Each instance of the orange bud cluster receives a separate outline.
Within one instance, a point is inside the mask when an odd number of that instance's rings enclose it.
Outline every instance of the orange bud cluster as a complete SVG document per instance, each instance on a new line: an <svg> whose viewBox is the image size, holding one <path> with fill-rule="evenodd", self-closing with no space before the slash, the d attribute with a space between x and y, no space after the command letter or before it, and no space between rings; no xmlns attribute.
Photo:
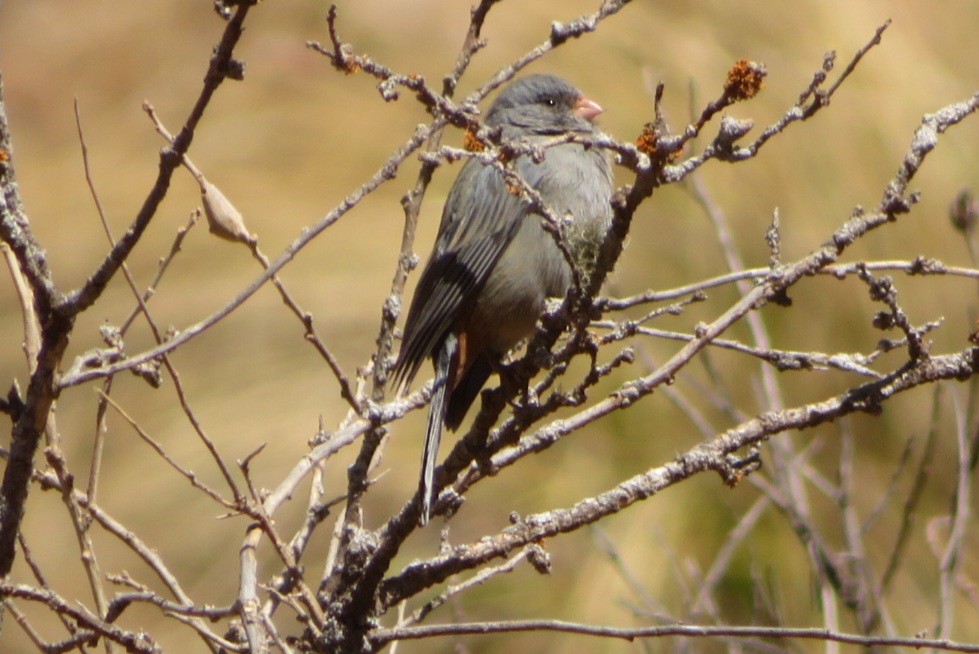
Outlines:
<svg viewBox="0 0 979 654"><path fill-rule="evenodd" d="M764 77L768 74L765 66L759 63L743 59L735 64L729 71L725 85L725 93L735 101L745 100L754 97L764 87Z"/></svg>
<svg viewBox="0 0 979 654"><path fill-rule="evenodd" d="M464 150L471 152L483 152L486 148L485 144L471 129L467 129L464 134Z"/></svg>
<svg viewBox="0 0 979 654"><path fill-rule="evenodd" d="M662 161L666 163L671 163L677 160L681 154L681 150L679 149L667 152L661 149L659 140L660 132L656 129L656 125L651 122L645 124L641 132L636 141L636 145L639 150L650 157L654 161Z"/></svg>

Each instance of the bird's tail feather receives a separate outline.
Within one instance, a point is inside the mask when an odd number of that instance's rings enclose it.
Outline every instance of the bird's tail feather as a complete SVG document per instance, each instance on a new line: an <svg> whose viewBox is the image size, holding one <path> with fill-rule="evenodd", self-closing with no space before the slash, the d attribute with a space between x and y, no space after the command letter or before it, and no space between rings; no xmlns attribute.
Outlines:
<svg viewBox="0 0 979 654"><path fill-rule="evenodd" d="M450 333L439 349L435 364L435 376L433 394L429 410L425 444L423 455L420 489L422 505L420 523L424 526L429 520L434 491L434 472L441 436L443 431L459 355L458 341L455 335Z"/></svg>

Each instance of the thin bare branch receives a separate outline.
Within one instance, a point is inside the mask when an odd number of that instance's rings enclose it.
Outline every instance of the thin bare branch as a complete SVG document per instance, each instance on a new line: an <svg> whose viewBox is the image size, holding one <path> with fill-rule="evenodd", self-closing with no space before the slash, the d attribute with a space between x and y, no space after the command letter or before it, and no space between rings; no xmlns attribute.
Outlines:
<svg viewBox="0 0 979 654"><path fill-rule="evenodd" d="M925 647L943 651L960 652L979 652L979 646L949 640L912 637L896 638L860 635L814 628L750 627L724 626L676 625L639 628L625 628L591 625L554 620L517 620L501 622L461 623L438 625L402 627L377 630L371 641L377 646L396 640L407 640L445 636L476 635L528 632L557 632L631 641L639 638L690 637L702 638L751 637L835 642L865 646L902 647L916 650Z"/></svg>

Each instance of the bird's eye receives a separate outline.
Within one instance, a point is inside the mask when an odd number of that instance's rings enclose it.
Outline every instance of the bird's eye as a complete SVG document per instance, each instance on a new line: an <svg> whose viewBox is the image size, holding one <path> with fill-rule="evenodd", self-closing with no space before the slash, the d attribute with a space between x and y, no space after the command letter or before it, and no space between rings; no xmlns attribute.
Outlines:
<svg viewBox="0 0 979 654"><path fill-rule="evenodd" d="M545 98L544 100L544 104L549 107L553 107L557 106L557 100L553 98Z"/></svg>

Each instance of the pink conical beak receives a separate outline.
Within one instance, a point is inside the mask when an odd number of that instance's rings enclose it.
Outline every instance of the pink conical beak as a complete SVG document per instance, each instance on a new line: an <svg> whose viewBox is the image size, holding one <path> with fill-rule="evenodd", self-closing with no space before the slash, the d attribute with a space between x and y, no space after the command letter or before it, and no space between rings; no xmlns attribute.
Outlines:
<svg viewBox="0 0 979 654"><path fill-rule="evenodd" d="M574 107L574 112L578 115L589 121L592 121L603 112L602 106L582 95L579 98Z"/></svg>

